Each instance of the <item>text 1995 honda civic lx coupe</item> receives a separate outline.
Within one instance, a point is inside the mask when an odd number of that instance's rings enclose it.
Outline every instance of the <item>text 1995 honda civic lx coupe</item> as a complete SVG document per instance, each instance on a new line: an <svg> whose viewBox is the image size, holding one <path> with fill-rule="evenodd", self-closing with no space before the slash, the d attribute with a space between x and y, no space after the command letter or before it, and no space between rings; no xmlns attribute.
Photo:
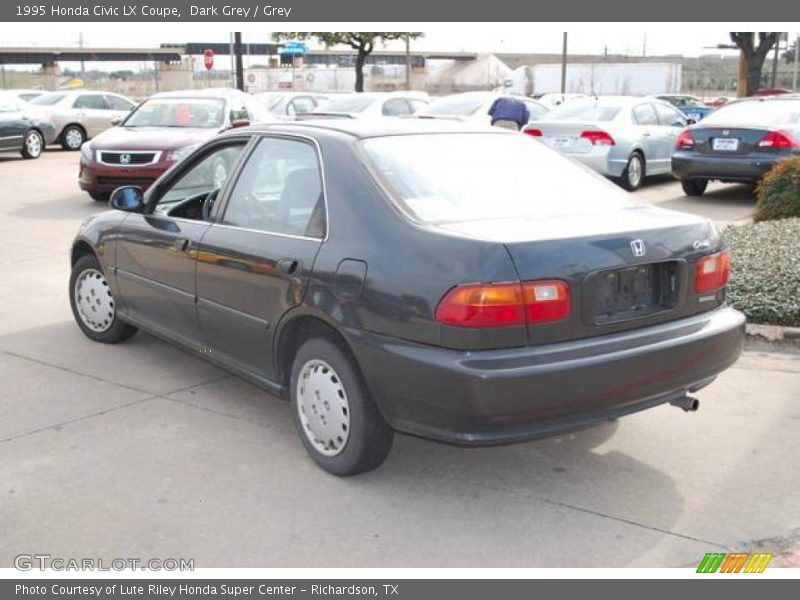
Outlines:
<svg viewBox="0 0 800 600"><path fill-rule="evenodd" d="M113 210L93 216L82 225L71 252L70 301L79 327L94 341L119 343L141 329L177 343L287 399L302 443L321 468L340 476L377 468L388 455L395 431L467 446L531 440L670 402L690 410L697 405L691 396L737 359L742 347L744 318L724 304L730 257L714 226L705 219L642 205L617 187L526 135L441 121L373 122L339 120L276 124L232 130L204 144L158 180L145 194L135 187L119 188L111 197ZM214 176L217 161L232 165L224 181Z"/></svg>

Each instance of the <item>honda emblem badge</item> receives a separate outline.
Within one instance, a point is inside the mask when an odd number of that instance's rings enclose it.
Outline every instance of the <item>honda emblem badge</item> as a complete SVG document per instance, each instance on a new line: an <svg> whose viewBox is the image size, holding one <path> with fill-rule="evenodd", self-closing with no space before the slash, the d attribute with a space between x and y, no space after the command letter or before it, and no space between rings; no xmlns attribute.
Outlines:
<svg viewBox="0 0 800 600"><path fill-rule="evenodd" d="M644 243L642 239L637 239L630 242L631 251L634 257L641 257L645 256L646 252L646 248Z"/></svg>
<svg viewBox="0 0 800 600"><path fill-rule="evenodd" d="M120 157L120 163L123 164L129 164L131 161L131 155L129 154L121 154Z"/></svg>

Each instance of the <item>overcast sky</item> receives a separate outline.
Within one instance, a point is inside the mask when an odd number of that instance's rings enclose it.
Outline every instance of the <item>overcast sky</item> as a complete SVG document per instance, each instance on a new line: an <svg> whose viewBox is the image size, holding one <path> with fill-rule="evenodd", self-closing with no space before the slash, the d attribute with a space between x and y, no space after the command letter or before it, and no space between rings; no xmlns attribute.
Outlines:
<svg viewBox="0 0 800 600"><path fill-rule="evenodd" d="M237 28L243 31L243 41L256 43L270 41L269 24L209 24L203 23L157 24L64 24L47 28L44 32L40 28L15 25L13 29L4 24L0 46L77 46L81 33L85 46L156 47L165 42L225 42L230 39L227 31ZM602 54L605 48L610 53L637 55L682 54L689 56L721 52L710 48L717 44L728 42L728 31L719 25L696 24L570 24L569 29L569 52ZM412 42L412 50L494 52L561 52L562 28L555 24L519 23L493 24L413 24L417 30L425 31L425 38ZM402 43L387 44L386 49L403 49ZM786 29L799 29L798 24L782 24ZM221 59L217 64L224 69ZM362 23L359 29L366 29Z"/></svg>

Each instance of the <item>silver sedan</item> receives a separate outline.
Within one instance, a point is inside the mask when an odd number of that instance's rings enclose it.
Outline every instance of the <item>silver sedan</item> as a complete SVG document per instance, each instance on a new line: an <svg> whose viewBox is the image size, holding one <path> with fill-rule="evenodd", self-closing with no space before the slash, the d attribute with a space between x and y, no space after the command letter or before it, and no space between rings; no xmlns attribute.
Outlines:
<svg viewBox="0 0 800 600"><path fill-rule="evenodd" d="M39 119L49 122L54 126L52 138L45 140L47 144L60 143L66 150L78 150L85 141L94 137L123 119L135 106L134 102L121 95L108 92L81 90L77 91L63 91L47 93L37 97L29 102L28 107Z"/></svg>
<svg viewBox="0 0 800 600"><path fill-rule="evenodd" d="M641 186L646 176L671 173L671 156L679 132L688 125L685 117L668 103L651 98L616 96L606 96L569 102L556 108L525 128L524 132L537 138L566 155L615 180L625 189L633 191Z"/></svg>

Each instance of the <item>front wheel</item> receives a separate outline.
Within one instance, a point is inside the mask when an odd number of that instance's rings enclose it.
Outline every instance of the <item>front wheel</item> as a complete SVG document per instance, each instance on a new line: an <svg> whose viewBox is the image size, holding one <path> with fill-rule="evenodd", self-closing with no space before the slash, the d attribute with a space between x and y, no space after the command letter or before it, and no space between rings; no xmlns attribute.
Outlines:
<svg viewBox="0 0 800 600"><path fill-rule="evenodd" d="M629 191L634 191L640 189L645 177L645 163L641 154L637 152L633 152L630 156L621 177L618 180L621 187Z"/></svg>
<svg viewBox="0 0 800 600"><path fill-rule="evenodd" d="M42 134L38 131L34 129L30 129L25 136L21 153L22 156L27 159L35 159L40 157L43 151L45 143Z"/></svg>
<svg viewBox="0 0 800 600"><path fill-rule="evenodd" d="M708 179L688 179L681 181L681 185L684 192L687 196L702 196L706 189L708 184Z"/></svg>
<svg viewBox="0 0 800 600"><path fill-rule="evenodd" d="M321 468L335 475L348 476L370 471L380 466L387 457L393 443L393 432L370 397L349 354L339 344L325 338L314 338L305 342L298 351L293 363L290 386L291 404L293 420L302 442L308 453Z"/></svg>
<svg viewBox="0 0 800 600"><path fill-rule="evenodd" d="M128 339L136 333L137 328L122 321L118 318L115 301L98 259L92 254L80 258L73 267L69 282L70 302L74 317L82 332L92 340L105 343L118 343Z"/></svg>

